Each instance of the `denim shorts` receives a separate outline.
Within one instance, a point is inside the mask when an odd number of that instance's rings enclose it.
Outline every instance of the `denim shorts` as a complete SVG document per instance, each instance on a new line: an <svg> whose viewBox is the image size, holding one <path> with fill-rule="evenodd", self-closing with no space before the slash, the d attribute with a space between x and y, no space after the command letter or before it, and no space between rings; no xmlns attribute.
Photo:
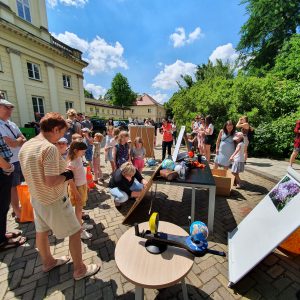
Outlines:
<svg viewBox="0 0 300 300"><path fill-rule="evenodd" d="M21 181L21 171L20 162L18 161L13 163L14 167L13 177L12 186L13 187L17 187L15 186L20 185Z"/></svg>

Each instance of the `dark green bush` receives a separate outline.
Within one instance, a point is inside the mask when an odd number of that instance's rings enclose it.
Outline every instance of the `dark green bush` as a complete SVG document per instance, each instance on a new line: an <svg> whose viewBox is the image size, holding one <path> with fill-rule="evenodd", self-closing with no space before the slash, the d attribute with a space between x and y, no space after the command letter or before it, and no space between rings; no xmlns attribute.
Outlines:
<svg viewBox="0 0 300 300"><path fill-rule="evenodd" d="M299 113L294 113L294 114L283 116L269 123L261 123L255 130L255 134L249 150L250 154L256 157L262 157L284 158L289 157L293 149L293 143L295 135L294 130L296 120L299 119Z"/></svg>

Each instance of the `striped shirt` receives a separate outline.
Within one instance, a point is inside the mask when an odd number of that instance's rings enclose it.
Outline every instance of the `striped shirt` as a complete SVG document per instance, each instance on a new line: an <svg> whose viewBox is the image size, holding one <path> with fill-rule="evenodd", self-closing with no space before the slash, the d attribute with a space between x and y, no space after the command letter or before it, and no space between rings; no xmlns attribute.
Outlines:
<svg viewBox="0 0 300 300"><path fill-rule="evenodd" d="M49 205L57 201L67 195L67 182L62 183L53 187L50 187L45 184L45 176L53 176L58 175L65 171L66 167L66 163L60 154L56 146L51 143L40 135L31 139L22 146L19 155L20 163L25 180L28 185L31 196L38 201L45 205Z"/></svg>

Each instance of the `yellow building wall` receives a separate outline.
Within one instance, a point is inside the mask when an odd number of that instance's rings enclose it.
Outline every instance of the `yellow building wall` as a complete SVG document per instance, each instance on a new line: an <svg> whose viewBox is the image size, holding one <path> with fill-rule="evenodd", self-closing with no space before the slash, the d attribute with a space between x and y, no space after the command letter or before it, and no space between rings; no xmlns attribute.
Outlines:
<svg viewBox="0 0 300 300"><path fill-rule="evenodd" d="M125 116L126 114L126 118L130 118L134 119L143 120L149 118L153 119L155 121L161 121L164 117L165 119L165 109L162 107L158 105L146 105L144 106L130 106L131 111L126 111Z"/></svg>
<svg viewBox="0 0 300 300"><path fill-rule="evenodd" d="M126 118L125 115L125 109L124 112L124 118L123 115L123 111L122 109L112 108L103 107L85 103L85 114L90 117L97 117L103 119L107 119L112 118L115 120L123 119ZM87 99L86 97L86 101L91 102L91 99Z"/></svg>
<svg viewBox="0 0 300 300"><path fill-rule="evenodd" d="M83 89L82 80L79 80L82 75L82 71L83 65L77 62L67 58L52 50L25 37L13 34L0 26L0 58L2 66L2 73L0 70L0 90L6 91L8 100L14 103L15 108L11 119L20 126L24 125L21 121L18 101L26 101L26 107L28 111L29 118L25 122L34 120L32 100L32 96L38 96L43 97L45 112L53 111L50 95L50 88L53 92L53 88L49 86L49 81L47 67L45 63L49 63L54 66L54 70L56 79L56 84L59 112L65 115L66 109L65 102L70 101L74 103L74 107L77 111L81 111L80 90ZM9 48L19 51L21 63L21 70L13 70L19 73L22 73L23 77L25 92L21 99L17 99L16 88L15 82L12 70L12 64L10 55L6 49ZM31 62L39 65L40 69L41 80L33 80L28 77L27 62ZM71 89L63 88L62 74L71 75Z"/></svg>

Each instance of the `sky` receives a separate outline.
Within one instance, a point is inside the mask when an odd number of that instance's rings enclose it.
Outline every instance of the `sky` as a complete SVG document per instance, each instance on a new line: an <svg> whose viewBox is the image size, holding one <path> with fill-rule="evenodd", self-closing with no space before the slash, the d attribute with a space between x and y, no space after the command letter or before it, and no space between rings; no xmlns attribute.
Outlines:
<svg viewBox="0 0 300 300"><path fill-rule="evenodd" d="M178 89L177 81L181 81L180 75L193 75L197 65L218 59L233 61L238 57L235 50L240 38L239 32L241 27L247 19L244 6L240 5L240 0L94 0L46 0L49 29L52 35L68 45L81 51L83 59L89 63L88 67L84 69L84 87L97 98L104 95L111 86L112 79L119 71L126 77L133 91L140 94L147 93L160 103L166 102Z"/></svg>

